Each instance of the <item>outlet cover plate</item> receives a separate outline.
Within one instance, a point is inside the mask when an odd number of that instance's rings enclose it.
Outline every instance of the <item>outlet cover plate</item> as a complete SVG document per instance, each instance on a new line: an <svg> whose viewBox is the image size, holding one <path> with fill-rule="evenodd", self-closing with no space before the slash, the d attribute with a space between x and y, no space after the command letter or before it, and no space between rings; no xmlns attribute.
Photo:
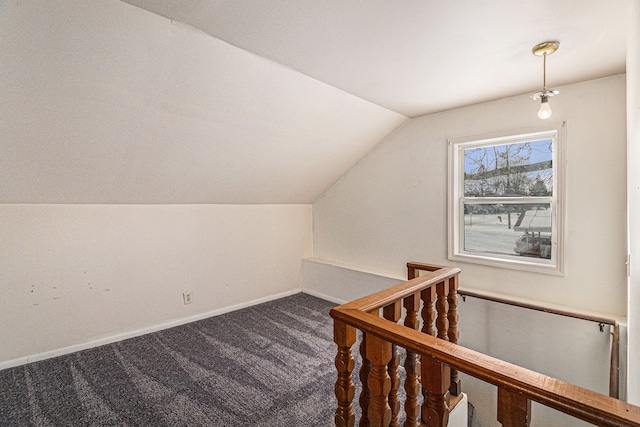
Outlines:
<svg viewBox="0 0 640 427"><path fill-rule="evenodd" d="M183 293L183 300L185 305L188 304L192 303L192 291L188 291Z"/></svg>

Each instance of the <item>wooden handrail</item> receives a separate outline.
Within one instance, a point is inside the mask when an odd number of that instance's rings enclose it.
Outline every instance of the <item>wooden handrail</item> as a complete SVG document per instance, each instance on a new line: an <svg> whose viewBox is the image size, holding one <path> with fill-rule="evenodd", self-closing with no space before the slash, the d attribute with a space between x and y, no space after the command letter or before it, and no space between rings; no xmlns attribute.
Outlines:
<svg viewBox="0 0 640 427"><path fill-rule="evenodd" d="M339 306L331 311L334 318L361 330L378 336L385 340L412 350L419 354L435 359L481 380L510 391L522 394L532 400L586 421L603 426L640 426L640 408L621 401L526 369L448 342L412 330L356 309L342 310Z"/></svg>
<svg viewBox="0 0 640 427"><path fill-rule="evenodd" d="M619 325L615 319L553 308L547 307L540 305L511 300L506 298L497 297L461 289L458 289L458 294L464 298L470 297L518 307L536 311L598 323L602 329L603 325L610 325L610 355L609 378L609 396L619 398ZM433 272L447 267L415 262L408 262L407 265L409 280L419 276L419 271Z"/></svg>
<svg viewBox="0 0 640 427"><path fill-rule="evenodd" d="M368 312L382 308L401 299L412 295L430 286L434 285L459 274L460 268L443 267L435 273L418 277L368 296L349 302L340 306L346 309L355 308L359 310Z"/></svg>
<svg viewBox="0 0 640 427"><path fill-rule="evenodd" d="M612 325L616 325L616 320L611 318L557 309L534 304L511 300L510 299L491 296L475 292L459 289L457 294L464 296L468 296L478 298L510 305L563 316L579 319L605 324ZM409 262L407 264L409 280L417 276L414 270L419 270L431 272L446 268L448 267L414 262Z"/></svg>
<svg viewBox="0 0 640 427"><path fill-rule="evenodd" d="M640 408L610 397L560 381L457 345L444 339L437 338L379 316L377 310L413 297L458 275L459 269L443 267L386 290L332 309L330 314L334 319L334 339L338 346L336 361L339 376L335 387L338 404L335 421L337 426L353 426L355 422L351 406L355 390L350 376L354 366L350 348L355 341L355 329L361 330L366 338L366 358L370 365L368 376L370 394L365 398L368 408L362 408L371 425L390 425L393 417L386 397L391 388L391 381L385 367L393 360L392 345L401 346L413 353L420 355L422 362L422 383L427 392L422 412L423 423L428 416L429 425L446 425L448 415L446 403L441 403L449 384L448 369L456 369L498 387L498 416L503 425L523 426L528 425L530 414L529 409L531 400L600 426L625 426L640 427Z"/></svg>
<svg viewBox="0 0 640 427"><path fill-rule="evenodd" d="M594 322L599 324L608 325L616 325L616 320L606 317L574 312L567 310L562 310L535 304L512 300L471 291L459 289L458 294L465 297L471 297L499 303L546 313L567 317Z"/></svg>

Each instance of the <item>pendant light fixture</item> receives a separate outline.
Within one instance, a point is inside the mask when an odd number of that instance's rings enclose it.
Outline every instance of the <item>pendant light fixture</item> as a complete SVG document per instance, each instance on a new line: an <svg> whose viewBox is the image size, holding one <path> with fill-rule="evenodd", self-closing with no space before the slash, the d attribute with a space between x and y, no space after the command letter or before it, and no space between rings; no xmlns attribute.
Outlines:
<svg viewBox="0 0 640 427"><path fill-rule="evenodd" d="M547 119L552 115L552 111L548 101L550 97L557 95L560 92L556 90L548 90L546 86L546 57L556 51L559 46L559 42L553 41L541 43L533 47L532 51L534 55L543 57L543 89L530 97L535 100L541 100L541 105L537 115L541 119Z"/></svg>

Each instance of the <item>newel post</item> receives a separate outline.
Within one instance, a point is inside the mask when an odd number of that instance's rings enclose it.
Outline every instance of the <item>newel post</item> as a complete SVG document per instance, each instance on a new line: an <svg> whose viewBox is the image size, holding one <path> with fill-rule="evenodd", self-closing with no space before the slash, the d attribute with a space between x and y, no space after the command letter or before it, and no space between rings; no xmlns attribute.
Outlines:
<svg viewBox="0 0 640 427"><path fill-rule="evenodd" d="M355 416L352 409L352 403L354 395L354 385L352 381L352 373L354 366L354 359L351 353L351 347L355 343L356 337L355 329L338 320L334 320L334 341L338 347L335 363L338 373L338 377L335 386L335 393L338 403L334 420L337 427L353 427L355 423Z"/></svg>
<svg viewBox="0 0 640 427"><path fill-rule="evenodd" d="M447 427L449 418L448 393L450 385L450 368L446 365L430 357L424 356L421 359L421 378L423 387L426 393L424 402L422 408L422 419L421 426L428 427Z"/></svg>

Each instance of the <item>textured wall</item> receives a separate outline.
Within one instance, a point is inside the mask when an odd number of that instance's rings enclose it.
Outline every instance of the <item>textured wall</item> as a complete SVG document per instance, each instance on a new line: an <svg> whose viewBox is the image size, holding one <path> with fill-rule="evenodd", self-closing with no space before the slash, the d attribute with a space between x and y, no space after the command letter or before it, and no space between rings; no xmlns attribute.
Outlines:
<svg viewBox="0 0 640 427"><path fill-rule="evenodd" d="M0 66L0 150L0 183L0 203L178 203L309 204L407 118L233 46L193 28L115 0L0 1L0 39L3 45Z"/></svg>
<svg viewBox="0 0 640 427"><path fill-rule="evenodd" d="M314 203L314 256L386 273L393 277L404 274L404 265L409 260L448 265L447 253L447 139L544 127L546 123L536 118L537 106L526 94L413 119L383 142L356 167ZM565 305L576 309L626 316L626 152L625 75L612 77L559 88L561 94L554 98L552 124L567 122L564 144L566 155L566 242L565 246L566 274L562 276L547 275L462 263L462 286L538 301Z"/></svg>
<svg viewBox="0 0 640 427"><path fill-rule="evenodd" d="M311 207L307 205L267 205L263 206L205 205L0 205L0 280L2 296L0 303L0 363L27 357L157 327L165 323L201 315L299 289L300 259L311 254ZM182 295L186 291L193 291L193 303L184 306Z"/></svg>

